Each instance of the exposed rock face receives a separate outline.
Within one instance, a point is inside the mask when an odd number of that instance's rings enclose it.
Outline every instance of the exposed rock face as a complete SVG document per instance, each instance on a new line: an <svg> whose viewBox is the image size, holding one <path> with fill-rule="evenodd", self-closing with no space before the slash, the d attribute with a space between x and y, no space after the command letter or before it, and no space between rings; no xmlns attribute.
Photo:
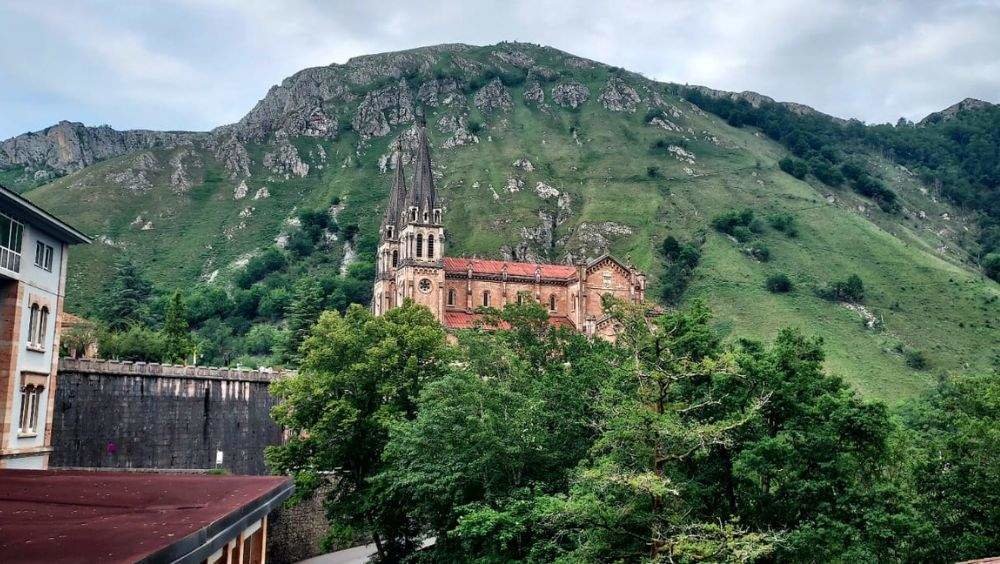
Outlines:
<svg viewBox="0 0 1000 564"><path fill-rule="evenodd" d="M608 80L599 98L603 106L607 109L613 111L624 111L633 112L641 101L640 95L619 76L611 76Z"/></svg>
<svg viewBox="0 0 1000 564"><path fill-rule="evenodd" d="M132 158L127 168L106 174L106 180L117 185L134 194L140 194L146 192L152 188L152 183L149 177L159 169L159 162L152 153L144 151Z"/></svg>
<svg viewBox="0 0 1000 564"><path fill-rule="evenodd" d="M414 121L413 103L404 80L399 83L378 90L369 92L360 104L352 121L353 128L359 135L364 140L385 135L390 132L390 126Z"/></svg>
<svg viewBox="0 0 1000 564"><path fill-rule="evenodd" d="M522 158L515 160L512 164L513 167L524 171L525 172L533 172L534 168L533 164L526 158Z"/></svg>
<svg viewBox="0 0 1000 564"><path fill-rule="evenodd" d="M234 135L221 138L214 146L214 154L228 172L231 179L235 179L241 176L246 177L250 176L251 159L244 145L238 141Z"/></svg>
<svg viewBox="0 0 1000 564"><path fill-rule="evenodd" d="M287 138L282 137L277 142L276 150L265 154L263 158L263 165L275 174L282 174L287 179L292 175L300 177L305 177L309 171L309 165L305 163L300 159L299 154L295 146L290 143Z"/></svg>
<svg viewBox="0 0 1000 564"><path fill-rule="evenodd" d="M234 190L233 196L234 200L240 200L246 197L248 193L249 189L244 179Z"/></svg>
<svg viewBox="0 0 1000 564"><path fill-rule="evenodd" d="M270 197L269 191L267 187L260 187L255 193L253 197L254 200L259 200L266 199Z"/></svg>
<svg viewBox="0 0 1000 564"><path fill-rule="evenodd" d="M936 112L930 114L918 122L919 125L925 125L942 121L947 121L952 119L960 112L968 110L977 110L989 108L994 106L994 104L981 100L972 98L967 98L943 110Z"/></svg>
<svg viewBox="0 0 1000 564"><path fill-rule="evenodd" d="M179 194L188 192L194 184L190 177L190 173L189 166L198 167L202 164L197 155L189 149L182 149L170 158L171 173L170 182L171 188L174 192Z"/></svg>
<svg viewBox="0 0 1000 564"><path fill-rule="evenodd" d="M496 110L503 111L509 111L512 107L512 99L508 91L499 78L495 78L485 86L475 93L474 100L474 105L484 112L491 112Z"/></svg>
<svg viewBox="0 0 1000 564"><path fill-rule="evenodd" d="M588 100L590 95L589 89L581 83L572 80L571 82L563 83L556 85L551 92L554 101L561 106L575 109L580 106Z"/></svg>
<svg viewBox="0 0 1000 564"><path fill-rule="evenodd" d="M598 223L580 223L575 236L578 244L579 252L582 256L597 256L608 252L612 241L617 238L630 235L634 232L629 226L609 221Z"/></svg>
<svg viewBox="0 0 1000 564"><path fill-rule="evenodd" d="M455 104L465 104L465 98L462 94L463 84L452 78L444 78L429 81L422 84L419 89L417 94L417 98L420 103L429 107L449 106Z"/></svg>
<svg viewBox="0 0 1000 564"><path fill-rule="evenodd" d="M492 55L501 61L516 67L526 69L532 67L534 64L534 59L522 52L514 49L506 49L502 50L496 50L492 52Z"/></svg>
<svg viewBox="0 0 1000 564"><path fill-rule="evenodd" d="M544 91L541 87L540 82L534 81L529 84L525 90L523 95L526 103L543 104L545 99Z"/></svg>
<svg viewBox="0 0 1000 564"><path fill-rule="evenodd" d="M535 191L538 196L543 199L547 199L560 196L560 192L555 188L539 181L535 187Z"/></svg>
<svg viewBox="0 0 1000 564"><path fill-rule="evenodd" d="M117 131L108 126L88 127L76 122L61 121L57 124L38 132L28 133L0 142L0 168L14 166L25 166L50 169L62 173L72 172L99 161L129 153L156 147L170 148L207 140L207 134L188 132L164 132L141 130Z"/></svg>

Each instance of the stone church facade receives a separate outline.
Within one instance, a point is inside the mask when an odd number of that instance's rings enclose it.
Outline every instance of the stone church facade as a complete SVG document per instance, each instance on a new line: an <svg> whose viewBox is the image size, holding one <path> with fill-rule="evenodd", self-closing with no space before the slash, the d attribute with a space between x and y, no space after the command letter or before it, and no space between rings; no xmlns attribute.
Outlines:
<svg viewBox="0 0 1000 564"><path fill-rule="evenodd" d="M645 291L645 275L608 254L582 264L548 264L450 257L445 256L446 235L443 224L444 211L437 198L431 166L431 157L425 126L421 124L418 131L418 149L411 183L407 187L402 163L401 146L397 145L395 175L382 225L377 257L377 271L373 294L373 312L380 315L410 299L429 308L448 330L475 327L481 316L477 311L481 307L501 308L510 303L530 299L542 304L548 311L550 324L572 328L591 336L613 338L615 329L602 308L602 297L608 295L634 302L643 301Z"/></svg>

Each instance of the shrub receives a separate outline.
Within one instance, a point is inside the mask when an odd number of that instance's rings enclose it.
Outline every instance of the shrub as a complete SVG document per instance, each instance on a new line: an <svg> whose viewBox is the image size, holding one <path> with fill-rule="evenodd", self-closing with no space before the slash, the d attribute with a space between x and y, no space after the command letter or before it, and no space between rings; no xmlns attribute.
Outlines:
<svg viewBox="0 0 1000 564"><path fill-rule="evenodd" d="M474 120L468 120L466 129L473 135L477 135L483 130L483 126L481 122Z"/></svg>
<svg viewBox="0 0 1000 564"><path fill-rule="evenodd" d="M779 161L779 168L785 172L800 180L804 178L808 172L808 165L802 160L789 157L785 157Z"/></svg>
<svg viewBox="0 0 1000 564"><path fill-rule="evenodd" d="M661 175L660 168L657 166L648 166L646 172L648 177L653 178L659 178Z"/></svg>
<svg viewBox="0 0 1000 564"><path fill-rule="evenodd" d="M243 289L247 289L255 283L261 280L271 273L281 269L285 266L285 258L283 253L277 248L271 247L258 256L254 257L249 261L244 269L236 275L235 279L236 285Z"/></svg>
<svg viewBox="0 0 1000 564"><path fill-rule="evenodd" d="M752 257L762 262L768 262L770 258L770 252L769 248L765 245L761 244L756 244L748 249L748 254Z"/></svg>
<svg viewBox="0 0 1000 564"><path fill-rule="evenodd" d="M904 354L905 362L907 366L916 370L926 370L929 366L929 361L926 355L921 351L913 349L909 349Z"/></svg>
<svg viewBox="0 0 1000 564"><path fill-rule="evenodd" d="M715 229L720 232L732 235L734 230L740 226L748 228L754 222L754 211L748 208L738 212L731 210L713 218L712 224Z"/></svg>
<svg viewBox="0 0 1000 564"><path fill-rule="evenodd" d="M663 111L655 108L651 108L647 110L644 119L644 123L650 123L655 119L663 115Z"/></svg>
<svg viewBox="0 0 1000 564"><path fill-rule="evenodd" d="M992 253L987 254L982 263L982 267L984 272L987 277L1000 282L1000 252Z"/></svg>
<svg viewBox="0 0 1000 564"><path fill-rule="evenodd" d="M797 236L797 227L795 223L795 218L792 214L783 212L770 215L768 221L772 228L791 237Z"/></svg>
<svg viewBox="0 0 1000 564"><path fill-rule="evenodd" d="M833 282L825 287L818 290L818 294L822 297L829 300L834 301L861 302L864 298L864 286L860 277L855 274L851 274L846 280Z"/></svg>
<svg viewBox="0 0 1000 564"><path fill-rule="evenodd" d="M783 273L779 273L768 277L765 282L765 288L772 293L786 293L791 291L793 287L792 283L788 276Z"/></svg>
<svg viewBox="0 0 1000 564"><path fill-rule="evenodd" d="M730 233L736 240L742 243L748 242L753 238L753 234L749 228L742 225L740 225L733 228Z"/></svg>
<svg viewBox="0 0 1000 564"><path fill-rule="evenodd" d="M681 245L675 237L671 235L666 237L663 241L662 246L662 250L664 255L667 259L672 261L677 259L681 249Z"/></svg>

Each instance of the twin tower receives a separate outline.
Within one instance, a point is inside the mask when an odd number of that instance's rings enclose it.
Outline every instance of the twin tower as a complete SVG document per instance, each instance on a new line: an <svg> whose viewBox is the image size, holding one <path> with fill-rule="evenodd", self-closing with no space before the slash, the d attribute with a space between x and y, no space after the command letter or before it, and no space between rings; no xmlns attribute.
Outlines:
<svg viewBox="0 0 1000 564"><path fill-rule="evenodd" d="M431 165L430 151L425 124L421 122L418 128L418 148L412 181L408 189L405 180L401 142L397 142L395 161L395 177L381 228L377 259L377 270L373 299L374 312L377 316L401 304L408 298L427 307L437 314L441 308L440 294L445 280L443 263L445 239L442 212L438 202Z"/></svg>

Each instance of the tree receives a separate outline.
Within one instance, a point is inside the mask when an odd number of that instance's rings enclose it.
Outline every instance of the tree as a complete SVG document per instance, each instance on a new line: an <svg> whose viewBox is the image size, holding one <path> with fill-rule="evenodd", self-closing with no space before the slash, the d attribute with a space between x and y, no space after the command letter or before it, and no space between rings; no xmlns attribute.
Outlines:
<svg viewBox="0 0 1000 564"><path fill-rule="evenodd" d="M380 488L369 480L383 469L382 454L392 425L417 417L417 398L424 386L439 379L445 372L450 353L442 328L428 309L408 301L378 318L359 305L351 306L344 315L325 311L302 345L302 362L297 374L272 384L272 392L281 402L273 409L273 418L293 436L284 445L269 447L265 456L272 471L294 475L299 498L309 494L323 481L322 473L336 470L337 477L327 498L327 515L331 522L331 538L354 540L361 535L370 535L383 561L395 561L414 550L418 528L408 515L410 508L407 500L396 497L393 488Z"/></svg>
<svg viewBox="0 0 1000 564"><path fill-rule="evenodd" d="M919 506L936 531L926 541L935 548L934 558L943 561L966 560L1000 552L1000 373L943 379L920 399L909 403L901 412L905 426L905 442L912 447L907 453L908 477Z"/></svg>
<svg viewBox="0 0 1000 564"><path fill-rule="evenodd" d="M171 363L184 362L193 349L185 307L180 290L175 292L166 310L164 324L162 331L164 343L164 356L163 361Z"/></svg>
<svg viewBox="0 0 1000 564"><path fill-rule="evenodd" d="M132 325L147 325L149 314L149 301L152 295L152 286L142 275L139 269L129 256L123 254L118 260L115 265L111 280L106 286L99 302L96 317L101 320L112 330L121 331L128 329Z"/></svg>
<svg viewBox="0 0 1000 564"><path fill-rule="evenodd" d="M301 358L299 348L308 335L310 330L319 317L322 310L323 300L322 291L317 281L309 276L298 279L293 288L291 301L287 313L287 321L289 333L288 341L285 345L283 356L290 361L297 363Z"/></svg>
<svg viewBox="0 0 1000 564"><path fill-rule="evenodd" d="M791 291L793 285L788 276L782 273L779 273L768 277L765 283L765 286L767 290L773 293L786 293Z"/></svg>

